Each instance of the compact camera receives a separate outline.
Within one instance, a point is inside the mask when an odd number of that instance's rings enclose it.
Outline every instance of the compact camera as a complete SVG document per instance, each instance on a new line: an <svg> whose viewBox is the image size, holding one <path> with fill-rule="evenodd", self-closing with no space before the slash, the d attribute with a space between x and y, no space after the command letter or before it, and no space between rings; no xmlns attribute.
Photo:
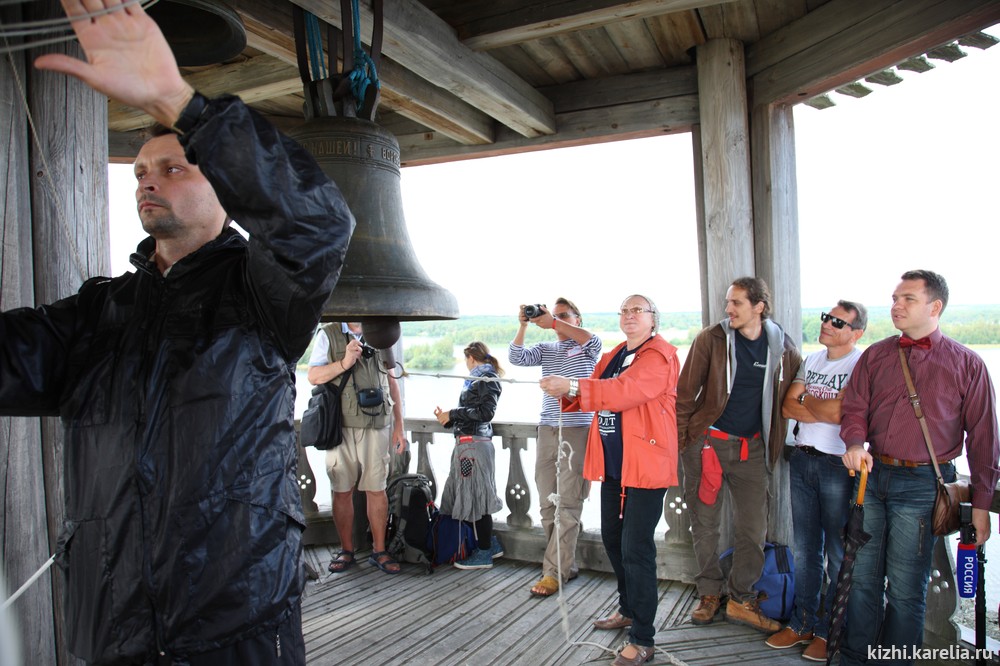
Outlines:
<svg viewBox="0 0 1000 666"><path fill-rule="evenodd" d="M377 353L377 350L367 344L362 342L361 344L362 350L361 354L363 358L368 359L374 358Z"/></svg>
<svg viewBox="0 0 1000 666"><path fill-rule="evenodd" d="M544 314L545 310L541 304L535 304L531 305L524 305L524 314L526 318L530 319L538 317Z"/></svg>

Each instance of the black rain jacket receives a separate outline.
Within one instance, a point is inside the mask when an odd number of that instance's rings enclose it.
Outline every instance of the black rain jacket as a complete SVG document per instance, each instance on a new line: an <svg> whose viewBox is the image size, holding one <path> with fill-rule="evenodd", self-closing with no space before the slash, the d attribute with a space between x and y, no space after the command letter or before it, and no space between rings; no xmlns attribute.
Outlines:
<svg viewBox="0 0 1000 666"><path fill-rule="evenodd" d="M296 611L302 593L301 538L304 522L296 474L297 454L293 420L295 365L307 346L342 267L354 221L337 187L325 176L310 155L233 97L214 99L193 129L181 138L188 160L199 165L228 213L251 235L248 241L231 229L175 264L164 278L148 259L156 244L146 238L131 259L138 271L112 279L89 279L75 296L35 309L24 308L0 314L0 412L4 415L60 415L66 430L64 457L66 522L57 553L66 577L67 642L72 653L94 663L150 658L158 649L178 658L210 650L270 630Z"/></svg>

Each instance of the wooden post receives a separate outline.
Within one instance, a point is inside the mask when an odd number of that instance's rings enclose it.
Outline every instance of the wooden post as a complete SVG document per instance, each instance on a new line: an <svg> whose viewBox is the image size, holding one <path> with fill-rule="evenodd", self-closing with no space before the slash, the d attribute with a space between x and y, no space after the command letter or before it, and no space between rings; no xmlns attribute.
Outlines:
<svg viewBox="0 0 1000 666"><path fill-rule="evenodd" d="M41 432L38 418L0 418L0 561L3 565L7 588L0 591L0 597L5 598L25 581L48 559L50 552L44 491ZM24 94L26 79L25 56L21 50L4 57L0 65L0 124L6 131L2 174L4 181L0 194L0 217L4 242L0 246L0 306L3 310L34 306L31 246L32 236L28 144L29 140ZM4 623L12 619L15 626L10 628L18 643L24 663L46 665L57 664L51 576L43 576L0 619ZM0 23L23 21L19 6L0 7Z"/></svg>
<svg viewBox="0 0 1000 666"><path fill-rule="evenodd" d="M797 192L793 107L782 103L754 108L751 115L752 139L752 168L755 254L757 275L765 279L772 292L772 318L779 323L797 344L801 344L802 336L800 258L798 223Z"/></svg>
<svg viewBox="0 0 1000 666"><path fill-rule="evenodd" d="M16 54L2 64L6 70L0 80L4 103L0 103L4 127L10 128L5 186L0 196L3 200L2 309L51 302L76 292L84 279L108 272L107 155L107 100L83 84L60 74L41 72L26 65L43 52L57 51L82 58L78 45L74 42ZM56 418L38 419L4 419L0 428L0 478L8 479L3 489L4 532L3 552L10 584L18 584L45 562L54 548L64 513L61 425ZM20 618L24 663L43 665L82 663L66 651L63 627L63 577L53 568L54 575L40 578L14 608ZM44 0L24 5L24 21L65 16L56 0ZM31 91L27 101L38 139L27 124L24 91ZM16 10L16 6L3 11L5 20Z"/></svg>
<svg viewBox="0 0 1000 666"><path fill-rule="evenodd" d="M720 320L724 310L724 294L734 278L755 274L750 175L748 119L743 46L739 41L728 39L715 39L697 47L696 56L698 75L704 216L705 265L701 271L707 276L702 288L707 298L709 323Z"/></svg>
<svg viewBox="0 0 1000 666"><path fill-rule="evenodd" d="M772 104L753 108L751 117L753 158L752 163L754 203L754 231L757 275L765 279L772 292L772 317L800 347L802 339L801 295L793 110L790 105ZM785 544L793 544L793 534L790 502L783 499L789 497L789 468L781 457L770 476L770 496L776 500L769 503L768 540Z"/></svg>

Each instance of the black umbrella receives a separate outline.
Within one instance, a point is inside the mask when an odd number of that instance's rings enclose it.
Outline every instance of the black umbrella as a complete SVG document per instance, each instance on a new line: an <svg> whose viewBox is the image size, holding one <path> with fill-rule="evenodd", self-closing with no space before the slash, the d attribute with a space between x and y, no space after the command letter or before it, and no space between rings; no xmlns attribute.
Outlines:
<svg viewBox="0 0 1000 666"><path fill-rule="evenodd" d="M867 467L862 463L860 480L856 500L852 507L848 521L844 529L844 556L837 580L834 601L830 616L827 649L827 666L831 664L833 657L839 650L844 625L846 609L853 577L853 569L857 551L871 539L871 535L863 530L864 514L864 498L868 475Z"/></svg>

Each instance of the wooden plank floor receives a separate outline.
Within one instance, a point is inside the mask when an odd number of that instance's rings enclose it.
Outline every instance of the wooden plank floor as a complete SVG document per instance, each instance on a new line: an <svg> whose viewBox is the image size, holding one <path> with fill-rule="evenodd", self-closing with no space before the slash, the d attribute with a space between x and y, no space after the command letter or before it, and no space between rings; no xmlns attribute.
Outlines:
<svg viewBox="0 0 1000 666"><path fill-rule="evenodd" d="M562 625L559 598L535 599L527 591L540 575L540 565L499 558L491 570L465 571L443 566L428 576L416 565L404 565L401 574L389 576L366 563L368 552L358 553L358 564L342 574L331 575L324 573L334 551L325 545L306 549L306 559L321 575L319 580L309 582L303 604L303 623L309 666L404 664L409 665L547 665L610 664L614 655L600 648L621 646L626 631L594 631L590 622L615 610L617 594L614 578L608 574L586 571L565 587L566 628ZM697 602L692 585L661 580L659 587L655 664L694 664L716 666L753 663L788 666L805 664L797 649L777 651L763 645L764 634L719 620L709 626L695 627L687 619Z"/></svg>

